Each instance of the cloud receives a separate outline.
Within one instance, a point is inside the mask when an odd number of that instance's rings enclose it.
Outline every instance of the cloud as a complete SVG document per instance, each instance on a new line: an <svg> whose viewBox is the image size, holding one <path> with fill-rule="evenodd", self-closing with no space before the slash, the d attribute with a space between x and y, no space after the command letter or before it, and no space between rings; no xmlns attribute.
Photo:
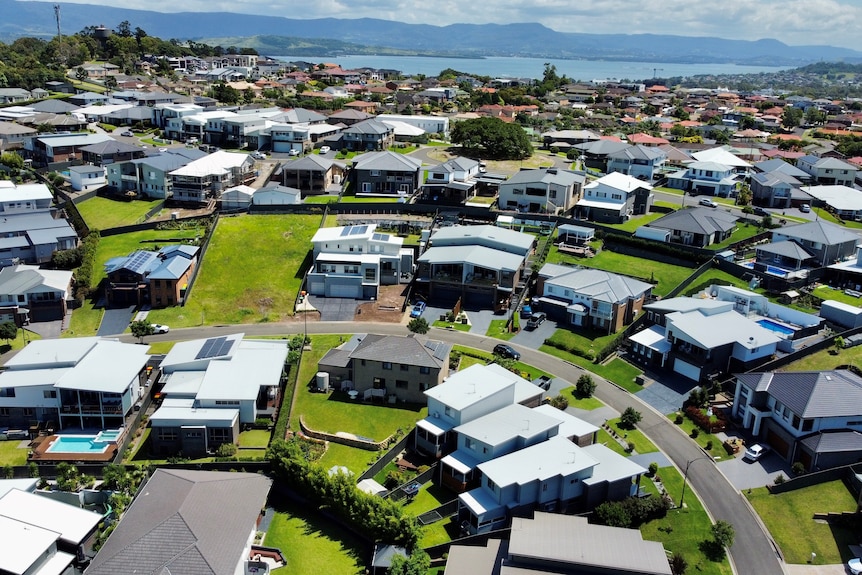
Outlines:
<svg viewBox="0 0 862 575"><path fill-rule="evenodd" d="M318 0L310 2L243 0L125 0L122 7L163 12L193 11L212 12L218 11L280 16L301 19L324 18L377 18L417 24L446 25L456 23L488 23L537 22L560 32L639 34L643 33L717 37L752 40L774 38L791 45L827 44L862 50L862 0L699 0L639 0L581 0L575 3L570 0L483 0L442 0L426 3L404 0L367 0L359 4L342 0ZM114 0L89 0L81 3L115 5Z"/></svg>

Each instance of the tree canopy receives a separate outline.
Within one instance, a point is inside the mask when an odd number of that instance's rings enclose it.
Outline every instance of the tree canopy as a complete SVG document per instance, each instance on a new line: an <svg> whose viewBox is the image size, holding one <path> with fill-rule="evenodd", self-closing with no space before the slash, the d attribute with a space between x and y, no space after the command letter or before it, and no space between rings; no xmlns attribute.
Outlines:
<svg viewBox="0 0 862 575"><path fill-rule="evenodd" d="M517 124L511 124L504 122L498 118L487 117L459 121L452 128L451 138L453 143L462 145L467 153L491 159L506 160L516 160L528 158L534 152L526 132Z"/></svg>

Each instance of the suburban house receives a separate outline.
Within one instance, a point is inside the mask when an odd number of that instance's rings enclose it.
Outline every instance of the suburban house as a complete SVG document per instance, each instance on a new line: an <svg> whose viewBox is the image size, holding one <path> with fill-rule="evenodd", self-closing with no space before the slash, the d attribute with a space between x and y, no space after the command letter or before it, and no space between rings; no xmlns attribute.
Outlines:
<svg viewBox="0 0 862 575"><path fill-rule="evenodd" d="M589 510L606 501L620 500L638 494L640 478L648 470L601 444L580 447L558 435L547 440L477 465L481 475L481 486L459 495L458 521L469 535L483 533L504 527L512 516L535 510L550 511Z"/></svg>
<svg viewBox="0 0 862 575"><path fill-rule="evenodd" d="M541 134L544 149L550 149L550 147L556 147L561 150L565 151L575 145L590 142L597 141L601 139L595 132L588 130L552 130Z"/></svg>
<svg viewBox="0 0 862 575"><path fill-rule="evenodd" d="M382 151L387 149L393 145L395 141L395 131L393 127L377 119L369 119L357 123L345 128L341 131L342 141L342 146L345 150L358 152L365 151Z"/></svg>
<svg viewBox="0 0 862 575"><path fill-rule="evenodd" d="M406 198L412 195L419 189L421 182L421 162L417 159L390 151L381 151L364 154L355 159L350 175L355 192L357 196L401 197Z"/></svg>
<svg viewBox="0 0 862 575"><path fill-rule="evenodd" d="M166 199L172 196L172 179L169 174L193 161L206 157L207 153L195 148L173 148L155 155L133 160L111 164L106 168L107 174L107 184L121 194L132 192L144 197L158 199Z"/></svg>
<svg viewBox="0 0 862 575"><path fill-rule="evenodd" d="M52 321L65 318L67 311L67 301L72 299L71 289L72 271L40 269L36 266L19 264L17 265L0 268L0 323L11 322L20 327L30 322Z"/></svg>
<svg viewBox="0 0 862 575"><path fill-rule="evenodd" d="M417 260L416 287L419 292L427 294L429 300L452 303L460 299L464 306L477 306L502 310L506 308L514 290L519 284L526 260L535 246L535 236L490 225L471 225L467 226L448 226L440 228L430 237L427 248Z"/></svg>
<svg viewBox="0 0 862 575"><path fill-rule="evenodd" d="M457 437L454 428L512 404L520 404L530 407L539 406L544 391L532 383L496 364L474 364L449 376L444 382L425 391L428 404L428 416L417 423L414 449L439 459L455 450Z"/></svg>
<svg viewBox="0 0 862 575"><path fill-rule="evenodd" d="M106 169L100 165L94 165L86 164L78 166L71 166L68 168L72 187L74 191L85 191L91 188L100 187L106 185Z"/></svg>
<svg viewBox="0 0 862 575"><path fill-rule="evenodd" d="M800 193L801 182L793 176L783 171L776 170L769 172L751 174L750 184L754 202L765 207L776 208L788 208L792 206L794 199L800 200L805 197L804 193ZM778 160L787 165L784 161Z"/></svg>
<svg viewBox="0 0 862 575"><path fill-rule="evenodd" d="M137 572L196 573L211 575L233 575L239 573L266 575L270 572L269 564L255 558L253 539L271 487L271 479L261 474L172 469L157 469L147 481L142 493L131 504L85 571L86 575L112 575Z"/></svg>
<svg viewBox="0 0 862 575"><path fill-rule="evenodd" d="M811 176L815 183L822 185L835 185L853 187L858 169L858 167L854 165L837 158L806 155L801 157L796 160L797 167Z"/></svg>
<svg viewBox="0 0 862 575"><path fill-rule="evenodd" d="M572 574L605 573L617 575L671 575L667 552L661 543L643 540L640 530L590 524L586 517L536 511L532 517L513 517L508 541L492 538L482 545L451 545L446 564L446 575L471 575L482 573L518 573L525 575L547 573Z"/></svg>
<svg viewBox="0 0 862 575"><path fill-rule="evenodd" d="M729 238L736 228L737 217L728 212L704 207L690 207L670 213L642 227L647 229L637 231L635 236L656 239L654 230L663 230L667 232L664 236L668 242L703 247L722 242Z"/></svg>
<svg viewBox="0 0 862 575"><path fill-rule="evenodd" d="M477 185L476 178L481 175L479 162L469 158L459 156L427 169L425 182L422 187L423 197L434 202L438 202L450 204L458 204L462 203L474 194Z"/></svg>
<svg viewBox="0 0 862 575"><path fill-rule="evenodd" d="M730 146L718 147L697 151L692 153L694 160L700 162L713 162L721 165L730 167L734 173L743 176L747 175L752 167L750 163L741 158L737 154L732 152Z"/></svg>
<svg viewBox="0 0 862 575"><path fill-rule="evenodd" d="M365 399L379 398L411 403L422 403L425 399L424 392L442 383L449 373L449 360L450 344L413 335L405 337L368 334L357 334L344 343L330 350L318 363L318 371L329 374L329 386L346 391L355 390Z"/></svg>
<svg viewBox="0 0 862 575"><path fill-rule="evenodd" d="M411 115L382 114L377 116L378 120L384 122L400 122L419 129L428 134L439 134L441 138L447 138L449 133L449 117L445 116Z"/></svg>
<svg viewBox="0 0 862 575"><path fill-rule="evenodd" d="M299 189L303 196L325 194L332 186L339 187L343 183L347 169L344 163L315 154L311 154L293 161L281 164L273 175L282 185Z"/></svg>
<svg viewBox="0 0 862 575"><path fill-rule="evenodd" d="M742 420L742 426L756 438L762 440L784 459L790 462L801 462L809 472L858 462L862 456L862 379L851 370L783 372L760 372L737 374L732 415Z"/></svg>
<svg viewBox="0 0 862 575"><path fill-rule="evenodd" d="M45 184L25 184L17 185L9 180L0 181L0 262L0 266L7 266L19 263L44 263L49 262L54 251L76 248L78 241L77 234L67 220L63 219L52 206L54 196Z"/></svg>
<svg viewBox="0 0 862 575"><path fill-rule="evenodd" d="M838 217L845 220L855 221L862 220L862 192L849 185L820 185L804 187L801 192L809 197L808 201L817 206L825 206Z"/></svg>
<svg viewBox="0 0 862 575"><path fill-rule="evenodd" d="M0 427L25 428L33 422L52 424L60 429L116 429L124 426L126 417L143 395L146 363L149 359L145 347L92 337L83 338L40 340L32 341L5 364L5 370L0 373Z"/></svg>
<svg viewBox="0 0 862 575"><path fill-rule="evenodd" d="M255 180L254 159L248 154L236 153L224 151L218 151L191 162L169 173L171 180L173 200L196 205L204 205L210 201L217 200L223 191L231 187L242 184L248 184Z"/></svg>
<svg viewBox="0 0 862 575"><path fill-rule="evenodd" d="M109 305L120 306L141 306L147 304L158 308L176 305L183 301L188 284L197 262L199 248L191 245L168 245L157 251L138 250L129 255L112 258L105 263L107 278L106 295Z"/></svg>
<svg viewBox="0 0 862 575"><path fill-rule="evenodd" d="M71 161L80 158L80 149L89 145L109 141L115 141L111 137L105 134L67 134L38 134L24 142L25 158L32 159L35 166L43 166L54 163Z"/></svg>
<svg viewBox="0 0 862 575"><path fill-rule="evenodd" d="M181 451L185 456L196 456L213 452L223 443L238 443L240 426L252 425L259 418L271 418L279 401L278 391L287 355L287 343L283 341L244 340L241 333L177 343L160 364L161 374L159 381L163 402L150 418L152 450L158 454L173 454Z"/></svg>
<svg viewBox="0 0 862 575"><path fill-rule="evenodd" d="M652 182L667 158L667 154L659 148L654 146L647 146L638 144L607 154L607 172L617 172L632 176L643 181Z"/></svg>
<svg viewBox="0 0 862 575"><path fill-rule="evenodd" d="M82 162L99 166L105 166L113 163L142 158L146 155L146 151L139 146L131 145L111 139L81 147L80 150Z"/></svg>
<svg viewBox="0 0 862 575"><path fill-rule="evenodd" d="M557 214L571 211L582 195L586 178L585 173L554 168L539 168L541 169L522 170L500 184L498 204L502 209L536 213L546 213Z"/></svg>
<svg viewBox="0 0 862 575"><path fill-rule="evenodd" d="M626 276L600 270L585 268L580 268L547 263L540 269L536 290L541 308L552 318L571 325L613 333L632 321L640 312L653 287L652 284Z"/></svg>
<svg viewBox="0 0 862 575"><path fill-rule="evenodd" d="M834 224L821 220L787 226L772 231L772 242L793 241L812 255L817 265L824 267L856 256L856 246L862 239L857 233Z"/></svg>
<svg viewBox="0 0 862 575"><path fill-rule="evenodd" d="M720 197L734 197L740 185L740 179L732 166L710 161L696 161L688 163L687 169L668 175L667 187L682 190L693 195L708 195Z"/></svg>
<svg viewBox="0 0 862 575"><path fill-rule="evenodd" d="M645 214L650 211L654 197L651 185L632 176L616 172L612 172L584 186L582 198L576 202L578 218L607 223L622 223L633 215Z"/></svg>
<svg viewBox="0 0 862 575"><path fill-rule="evenodd" d="M403 274L409 274L413 265L413 250L403 247L403 239L390 233L376 232L376 224L366 224L319 229L312 238L313 258L313 268L307 275L307 290L312 295L361 299L376 298L379 285L395 285L400 282Z"/></svg>

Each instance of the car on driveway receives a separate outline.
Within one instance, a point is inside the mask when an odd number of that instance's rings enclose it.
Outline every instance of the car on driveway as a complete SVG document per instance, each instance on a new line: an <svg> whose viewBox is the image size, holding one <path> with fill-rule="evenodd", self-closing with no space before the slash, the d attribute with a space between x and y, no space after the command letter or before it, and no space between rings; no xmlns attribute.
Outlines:
<svg viewBox="0 0 862 575"><path fill-rule="evenodd" d="M540 325L547 319L546 313L542 312L536 312L531 314L526 324L525 329L530 330L534 330Z"/></svg>
<svg viewBox="0 0 862 575"><path fill-rule="evenodd" d="M753 462L757 461L761 458L769 451L769 447L758 444L754 444L747 448L742 459Z"/></svg>
<svg viewBox="0 0 862 575"><path fill-rule="evenodd" d="M288 155L291 156L298 156L300 155L300 151L297 149L293 149L293 148L289 150Z"/></svg>
<svg viewBox="0 0 862 575"><path fill-rule="evenodd" d="M801 204L799 208L800 212L807 213L811 212L811 207L810 205L806 203L807 204Z"/></svg>
<svg viewBox="0 0 862 575"><path fill-rule="evenodd" d="M120 135L124 137L134 137L134 133L131 131L126 130L126 131L121 132Z"/></svg>
<svg viewBox="0 0 862 575"><path fill-rule="evenodd" d="M329 153L331 149L330 146L323 145L319 150L319 154L321 154L321 155Z"/></svg>
<svg viewBox="0 0 862 575"><path fill-rule="evenodd" d="M410 318L417 318L421 316L424 312L426 308L426 303L420 301L415 304L412 309L410 313Z"/></svg>
<svg viewBox="0 0 862 575"><path fill-rule="evenodd" d="M765 209L761 207L754 207L753 210L753 214L757 215L762 217L771 215L771 213Z"/></svg>
<svg viewBox="0 0 862 575"><path fill-rule="evenodd" d="M704 198L699 201L699 205L714 208L718 207L718 204L712 200L708 199L709 198Z"/></svg>
<svg viewBox="0 0 862 575"><path fill-rule="evenodd" d="M266 155L265 153L258 151L254 151L251 155L254 159L259 160L265 160L267 156Z"/></svg>
<svg viewBox="0 0 862 575"><path fill-rule="evenodd" d="M165 325L157 324L151 324L154 329L154 333L159 334L163 334L168 333L170 329L169 326Z"/></svg>
<svg viewBox="0 0 862 575"><path fill-rule="evenodd" d="M849 560L847 565L849 570L852 575L862 575L862 559L858 558L854 558Z"/></svg>
<svg viewBox="0 0 862 575"><path fill-rule="evenodd" d="M497 344L493 349L493 353L500 356L504 358L510 359L519 360L521 356L519 352L512 347L506 344Z"/></svg>

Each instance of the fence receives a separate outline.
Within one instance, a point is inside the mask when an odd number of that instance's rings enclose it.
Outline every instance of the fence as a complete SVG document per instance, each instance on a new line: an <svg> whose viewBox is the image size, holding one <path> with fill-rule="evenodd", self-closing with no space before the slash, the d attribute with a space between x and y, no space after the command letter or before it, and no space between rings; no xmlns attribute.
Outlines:
<svg viewBox="0 0 862 575"><path fill-rule="evenodd" d="M437 469L437 463L434 463L430 468L417 475L409 481L404 484L399 486L385 494L383 498L388 498L394 501L401 501L409 496L408 489L413 485L417 484L422 485L428 482L432 481Z"/></svg>
<svg viewBox="0 0 862 575"><path fill-rule="evenodd" d="M422 514L417 517L417 521L422 525L428 525L454 515L457 513L459 506L459 501L457 498L432 510Z"/></svg>
<svg viewBox="0 0 862 575"><path fill-rule="evenodd" d="M862 465L856 463L845 466L833 468L805 474L788 480L783 483L769 486L770 492L774 494L783 493L807 487L840 479L846 483L854 493L858 502L860 495L860 490L862 490L862 484L856 475L862 473Z"/></svg>
<svg viewBox="0 0 862 575"><path fill-rule="evenodd" d="M366 479L372 478L378 474L381 470L398 456L408 445L412 443L415 432L414 429L397 442L382 456L363 473L359 477L359 481Z"/></svg>
<svg viewBox="0 0 862 575"><path fill-rule="evenodd" d="M750 371L763 372L774 371L814 353L834 347L834 337L830 337L818 342L808 345L801 349L775 359L765 364L760 365ZM862 333L862 327L854 328L835 334L835 337L841 337L845 339L851 336Z"/></svg>
<svg viewBox="0 0 862 575"><path fill-rule="evenodd" d="M204 258L219 221L219 215L217 212L212 220L212 221L205 237L200 246L198 257L198 265L195 266L189 279L188 285L181 305L184 306L188 300L194 287L197 277L202 267L203 266L199 264L204 261Z"/></svg>

